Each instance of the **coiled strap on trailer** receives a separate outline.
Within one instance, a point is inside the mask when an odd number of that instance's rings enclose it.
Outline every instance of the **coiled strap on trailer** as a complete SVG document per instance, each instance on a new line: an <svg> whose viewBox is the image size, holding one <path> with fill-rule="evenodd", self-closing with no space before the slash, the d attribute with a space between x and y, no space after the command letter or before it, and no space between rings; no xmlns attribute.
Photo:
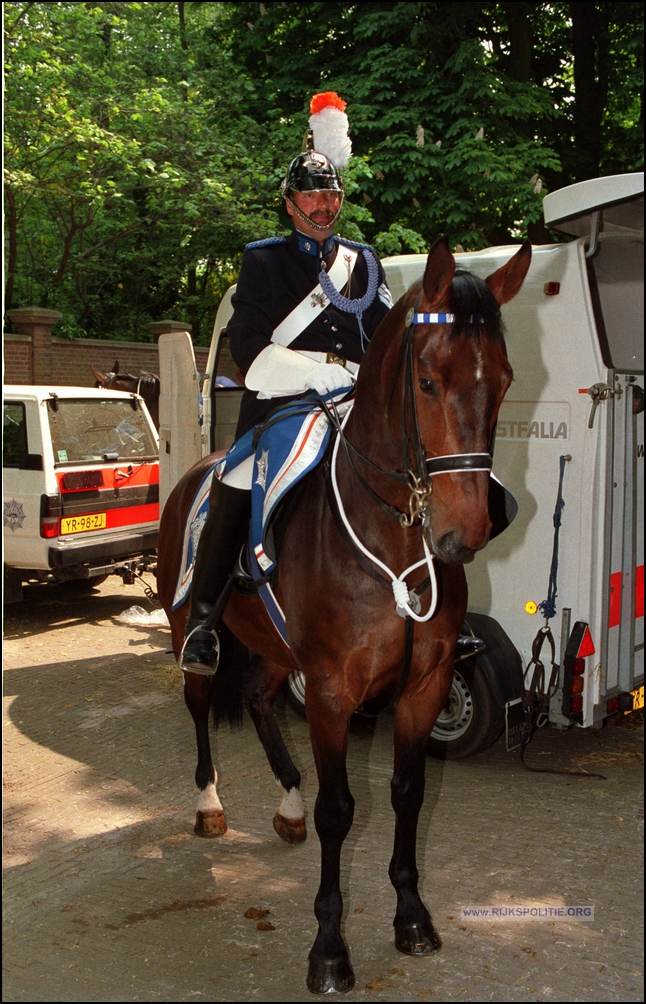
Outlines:
<svg viewBox="0 0 646 1004"><path fill-rule="evenodd" d="M538 605L545 618L545 624L539 630L532 645L532 657L524 673L523 707L525 718L520 749L520 760L526 770L530 771L584 777L595 777L606 780L605 775L579 771L531 767L524 761L525 751L536 730L548 724L550 699L557 692L559 676L559 665L556 660L554 639L549 626L549 619L555 616L556 606L559 545L559 536L565 502L562 494L564 475L566 463L571 460L571 455L561 455L560 460L560 472L556 504L553 517L554 537L547 599ZM545 666L540 657L543 645L546 639L549 643L551 652L551 667L548 679Z"/></svg>

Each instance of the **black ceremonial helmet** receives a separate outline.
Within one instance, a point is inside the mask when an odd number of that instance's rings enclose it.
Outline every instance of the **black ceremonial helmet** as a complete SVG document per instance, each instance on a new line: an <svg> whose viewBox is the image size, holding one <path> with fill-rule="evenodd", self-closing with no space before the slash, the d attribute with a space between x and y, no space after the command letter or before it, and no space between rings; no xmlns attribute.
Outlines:
<svg viewBox="0 0 646 1004"><path fill-rule="evenodd" d="M307 149L292 160L289 166L286 176L281 185L281 193L284 197L289 191L304 192L327 190L336 191L340 193L344 192L343 185L338 171L326 156L311 149Z"/></svg>
<svg viewBox="0 0 646 1004"><path fill-rule="evenodd" d="M284 179L280 187L281 194L292 208L296 216L308 223L313 229L323 232L329 230L330 226L335 224L340 214L344 195L343 184L338 170L326 156L310 148L301 153L291 161ZM333 221L325 226L321 226L309 218L293 201L290 197L290 193L313 192L316 191L331 191L338 192L340 196L340 202L339 209Z"/></svg>

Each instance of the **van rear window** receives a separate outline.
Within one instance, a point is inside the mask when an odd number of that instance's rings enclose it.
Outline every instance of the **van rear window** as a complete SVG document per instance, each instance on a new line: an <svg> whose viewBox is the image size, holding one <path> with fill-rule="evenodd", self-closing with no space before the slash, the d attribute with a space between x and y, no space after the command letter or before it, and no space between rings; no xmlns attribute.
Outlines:
<svg viewBox="0 0 646 1004"><path fill-rule="evenodd" d="M155 459L158 455L158 450L142 412L133 408L129 400L71 399L54 398L48 402L48 415L55 465L82 462L138 460Z"/></svg>
<svg viewBox="0 0 646 1004"><path fill-rule="evenodd" d="M8 468L15 467L19 468L24 467L28 453L25 407L22 402L4 402L3 428L3 466Z"/></svg>

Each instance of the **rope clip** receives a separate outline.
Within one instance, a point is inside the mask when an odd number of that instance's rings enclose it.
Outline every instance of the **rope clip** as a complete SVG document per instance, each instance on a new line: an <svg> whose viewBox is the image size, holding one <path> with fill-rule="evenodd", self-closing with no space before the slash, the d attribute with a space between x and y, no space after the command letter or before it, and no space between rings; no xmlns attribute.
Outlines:
<svg viewBox="0 0 646 1004"><path fill-rule="evenodd" d="M406 528L410 528L418 517L422 523L426 519L429 499L432 493L432 481L425 482L416 476L413 471L409 470L408 474L411 493L409 500L409 514L402 513L400 517L401 525Z"/></svg>

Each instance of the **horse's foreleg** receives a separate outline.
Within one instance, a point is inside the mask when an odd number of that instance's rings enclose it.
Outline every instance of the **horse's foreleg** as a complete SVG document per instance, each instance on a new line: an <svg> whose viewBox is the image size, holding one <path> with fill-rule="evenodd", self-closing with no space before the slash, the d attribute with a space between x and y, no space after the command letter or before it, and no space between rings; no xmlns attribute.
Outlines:
<svg viewBox="0 0 646 1004"><path fill-rule="evenodd" d="M395 722L395 765L391 785L391 801L396 817L394 848L389 870L389 876L397 894L397 907L394 923L396 948L403 953L414 955L426 954L441 947L441 940L434 928L429 912L419 896L416 857L416 843L418 820L424 796L427 739L448 694L451 676L446 667L438 668L424 692L402 697L397 707Z"/></svg>
<svg viewBox="0 0 646 1004"><path fill-rule="evenodd" d="M184 671L184 699L195 725L198 756L195 778L199 793L194 831L198 835L204 837L217 837L227 832L227 825L223 809L217 793L217 775L212 761L209 736L208 725L213 677Z"/></svg>
<svg viewBox="0 0 646 1004"><path fill-rule="evenodd" d="M347 743L350 713L341 718L338 708L320 707L314 708L306 697L310 731L319 780L319 791L315 806L314 819L321 846L321 880L315 903L315 913L319 926L318 933L310 953L307 986L314 993L331 993L349 991L354 985L355 979L347 949L342 937L340 928L343 906L340 884L340 860L342 845L351 827L354 813L354 801L348 785L346 766Z"/></svg>
<svg viewBox="0 0 646 1004"><path fill-rule="evenodd" d="M274 700L279 687L288 672L279 666L256 657L252 664L245 687L245 699L251 716L273 772L282 797L273 821L275 831L282 839L291 844L296 844L305 840L307 835L304 809L299 789L301 777L289 754L273 714Z"/></svg>

